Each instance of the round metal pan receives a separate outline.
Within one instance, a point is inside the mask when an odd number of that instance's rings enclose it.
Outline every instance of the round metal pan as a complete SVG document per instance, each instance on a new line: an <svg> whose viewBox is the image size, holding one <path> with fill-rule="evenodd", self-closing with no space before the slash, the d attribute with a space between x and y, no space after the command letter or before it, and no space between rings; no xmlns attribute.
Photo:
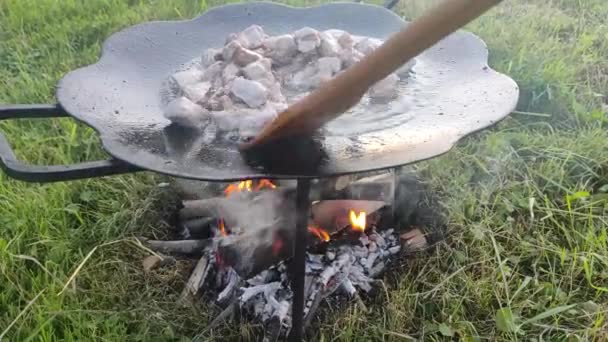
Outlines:
<svg viewBox="0 0 608 342"><path fill-rule="evenodd" d="M384 7L355 3L333 3L307 8L295 8L273 3L256 2L222 6L209 10L193 20L152 22L132 26L109 37L103 45L101 57L96 63L68 73L58 84L57 97L61 109L71 116L88 124L99 133L106 151L114 157L137 167L180 178L214 181L265 178L315 178L390 168L434 157L446 152L462 137L487 127L506 117L515 107L519 94L515 81L487 67L488 51L484 41L471 33L459 31L449 36L419 56L402 93L401 101L404 105L387 113L370 112L354 116L348 113L333 122L316 137L290 140L248 155L239 152L236 143L210 141L200 132L173 126L163 117L159 93L164 79L210 47L221 47L227 35L257 23L272 35L292 32L305 26L320 30L341 29L353 34L384 39L408 24L397 15Z"/></svg>

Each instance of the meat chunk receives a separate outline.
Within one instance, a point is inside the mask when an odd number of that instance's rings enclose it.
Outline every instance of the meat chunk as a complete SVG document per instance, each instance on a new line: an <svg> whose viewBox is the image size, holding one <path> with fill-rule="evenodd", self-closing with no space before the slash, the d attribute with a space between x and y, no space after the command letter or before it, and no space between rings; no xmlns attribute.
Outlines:
<svg viewBox="0 0 608 342"><path fill-rule="evenodd" d="M168 104L164 111L165 118L178 125L189 127L195 127L201 124L208 116L208 112L198 105L194 103L185 97L179 97Z"/></svg>
<svg viewBox="0 0 608 342"><path fill-rule="evenodd" d="M316 49L320 45L321 41L319 36L319 32L309 27L305 27L295 32L294 34L297 44L298 51L304 53L308 53Z"/></svg>
<svg viewBox="0 0 608 342"><path fill-rule="evenodd" d="M231 93L237 98L242 101L250 107L253 108L259 107L265 104L267 100L267 89L263 85L258 82L246 79L242 77L237 77L232 83L231 89Z"/></svg>

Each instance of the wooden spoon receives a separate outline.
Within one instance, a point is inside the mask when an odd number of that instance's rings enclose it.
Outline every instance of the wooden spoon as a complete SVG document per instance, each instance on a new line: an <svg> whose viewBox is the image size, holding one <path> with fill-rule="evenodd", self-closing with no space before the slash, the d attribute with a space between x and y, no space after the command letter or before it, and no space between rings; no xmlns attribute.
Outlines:
<svg viewBox="0 0 608 342"><path fill-rule="evenodd" d="M346 70L320 86L307 96L290 106L265 127L253 140L241 146L241 149L247 149L285 136L308 134L319 128L326 123L336 118L359 102L369 88L442 39L462 27L502 1L503 0L446 0L424 15L418 18L405 28L393 35L374 51Z"/></svg>

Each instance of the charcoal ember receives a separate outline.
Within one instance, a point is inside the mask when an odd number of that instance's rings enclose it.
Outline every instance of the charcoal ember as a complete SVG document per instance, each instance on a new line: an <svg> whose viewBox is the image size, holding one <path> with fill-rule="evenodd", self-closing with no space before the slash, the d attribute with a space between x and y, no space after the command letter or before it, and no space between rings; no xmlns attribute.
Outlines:
<svg viewBox="0 0 608 342"><path fill-rule="evenodd" d="M305 267L306 271L304 272L308 273L312 273L315 271L320 271L324 269L325 268L323 264L320 262L308 262Z"/></svg>
<svg viewBox="0 0 608 342"><path fill-rule="evenodd" d="M246 281L247 283L248 284L252 286L261 285L278 280L279 279L275 279L275 272L272 271L274 270L264 270L262 272Z"/></svg>
<svg viewBox="0 0 608 342"><path fill-rule="evenodd" d="M256 296L262 294L266 297L275 292L282 287L281 282L273 282L261 285L254 286L241 288L242 293L239 298L241 303L246 303Z"/></svg>
<svg viewBox="0 0 608 342"><path fill-rule="evenodd" d="M386 244L385 238L376 233L374 233L369 235L370 240L375 242L378 247L383 248Z"/></svg>
<svg viewBox="0 0 608 342"><path fill-rule="evenodd" d="M223 281L227 283L225 288L221 291L217 297L218 303L223 304L227 303L232 298L235 293L237 289L240 278L234 270L230 268L226 275L226 279Z"/></svg>
<svg viewBox="0 0 608 342"><path fill-rule="evenodd" d="M326 297L330 295L338 289L343 280L347 278L351 267L354 260L351 254L345 253L337 258L332 264L323 270L318 279L319 285L323 292L323 296Z"/></svg>
<svg viewBox="0 0 608 342"><path fill-rule="evenodd" d="M272 305L274 309L274 316L278 318L280 320L279 321L283 322L287 321L289 317L288 317L290 310L291 305L290 304L287 300L280 300L282 301L277 301L272 303Z"/></svg>
<svg viewBox="0 0 608 342"><path fill-rule="evenodd" d="M352 254L357 257L362 258L367 257L368 253L369 255L369 250L366 248L362 246L353 246L352 249Z"/></svg>
<svg viewBox="0 0 608 342"><path fill-rule="evenodd" d="M352 283L354 285L360 288L364 291L367 292L371 291L372 287L371 284L373 280L366 276L364 271L361 266L357 265L350 269L348 276L348 278Z"/></svg>
<svg viewBox="0 0 608 342"><path fill-rule="evenodd" d="M322 264L323 260L323 255L315 254L308 254L307 252L306 259L309 261L313 263L317 263Z"/></svg>
<svg viewBox="0 0 608 342"><path fill-rule="evenodd" d="M396 246L389 248L390 255L391 254L393 255L399 253L401 249L401 247L399 246Z"/></svg>
<svg viewBox="0 0 608 342"><path fill-rule="evenodd" d="M380 255L379 253L370 253L370 254L366 261L364 265L367 270L373 269L372 268L376 260Z"/></svg>
<svg viewBox="0 0 608 342"><path fill-rule="evenodd" d="M372 278L377 276L384 270L386 266L384 262L382 261L381 261L375 265L369 272L369 277L373 277Z"/></svg>
<svg viewBox="0 0 608 342"><path fill-rule="evenodd" d="M350 298L356 297L357 291L352 282L348 279L344 279L340 285L340 289Z"/></svg>
<svg viewBox="0 0 608 342"><path fill-rule="evenodd" d="M362 235L359 239L359 240L363 246L365 246L369 245L370 241L367 235Z"/></svg>

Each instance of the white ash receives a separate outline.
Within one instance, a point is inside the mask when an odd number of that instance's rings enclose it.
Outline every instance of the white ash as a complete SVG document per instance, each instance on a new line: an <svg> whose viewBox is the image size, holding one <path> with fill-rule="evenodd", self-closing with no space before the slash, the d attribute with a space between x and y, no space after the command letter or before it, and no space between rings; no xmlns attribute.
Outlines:
<svg viewBox="0 0 608 342"><path fill-rule="evenodd" d="M217 301L220 303L226 303L232 296L232 295L237 289L236 287L240 280L240 278L236 272L231 267L227 273L227 280L228 278L227 284L222 291L218 294Z"/></svg>
<svg viewBox="0 0 608 342"><path fill-rule="evenodd" d="M324 254L306 253L305 314L314 314L314 303L335 293L345 294L349 298L354 298L359 291L370 292L375 284L373 279L383 271L400 249L398 235L392 229L361 236L357 244L329 245ZM266 326L270 326L273 321L281 323L281 336L287 336L291 326L291 308L292 294L289 283L288 270L286 263L282 262L242 282L230 266L218 270L213 290L219 292L217 303L226 303L232 298L237 298L240 309ZM209 257L210 262L215 263L215 258ZM241 284L240 289L236 288L235 284Z"/></svg>
<svg viewBox="0 0 608 342"><path fill-rule="evenodd" d="M259 132L265 124L276 117L278 113L322 84L359 61L382 44L382 40L354 35L341 30L331 30L319 31L306 26L289 34L270 36L259 25L253 25L240 32L231 34L226 38L224 47L209 48L186 69L177 72L170 76L169 88L160 92L171 94L164 101L164 112L167 119L179 125L203 127L200 123L210 117L221 122L215 125L219 131L235 132L235 136L245 139ZM409 63L397 72L374 85L365 96L371 99L393 99L396 94L397 84L406 78L413 64ZM176 103L171 102L183 96L194 104L199 105L211 115L202 115L198 108L185 103L183 99ZM364 99L356 106L365 106L369 102ZM224 115L233 119L223 119Z"/></svg>

